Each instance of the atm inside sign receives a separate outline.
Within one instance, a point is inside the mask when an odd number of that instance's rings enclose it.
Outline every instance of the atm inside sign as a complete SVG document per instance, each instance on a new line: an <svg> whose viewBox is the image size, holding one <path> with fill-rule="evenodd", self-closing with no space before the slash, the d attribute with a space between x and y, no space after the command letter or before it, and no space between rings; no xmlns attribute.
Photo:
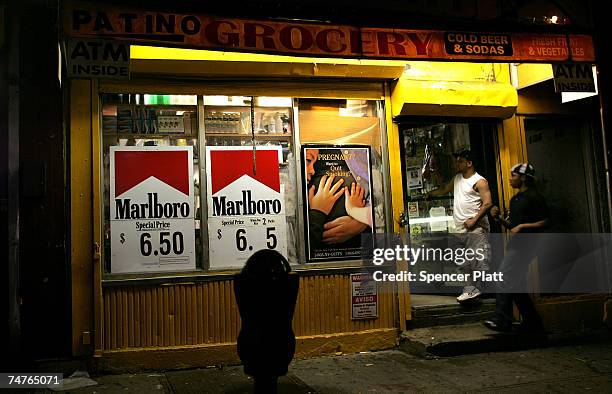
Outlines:
<svg viewBox="0 0 612 394"><path fill-rule="evenodd" d="M562 92L596 92L592 68L591 64L585 63L559 63L553 65L555 91L559 93Z"/></svg>
<svg viewBox="0 0 612 394"><path fill-rule="evenodd" d="M77 78L112 79L129 79L130 75L130 46L128 42L93 39L71 39L66 42L68 77Z"/></svg>

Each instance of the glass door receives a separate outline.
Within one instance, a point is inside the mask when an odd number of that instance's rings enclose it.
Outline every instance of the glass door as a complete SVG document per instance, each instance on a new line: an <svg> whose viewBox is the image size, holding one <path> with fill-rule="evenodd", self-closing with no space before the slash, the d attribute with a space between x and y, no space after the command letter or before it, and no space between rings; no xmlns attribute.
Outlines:
<svg viewBox="0 0 612 394"><path fill-rule="evenodd" d="M455 226L453 218L453 193L427 199L426 194L448 183L457 174L454 153L460 150L468 149L473 153L475 170L488 180L494 204L497 204L497 178L495 162L495 123L471 122L440 122L413 122L400 124L400 143L402 160L404 199L405 203L403 221L409 235L409 244L413 247L439 248L444 249L448 247L449 235L455 232ZM429 273L452 273L458 268L453 264L434 259L420 262L415 271L425 270ZM411 287L412 292L456 293L463 284L445 282L434 289L418 289ZM413 284L417 286L422 286L418 283Z"/></svg>

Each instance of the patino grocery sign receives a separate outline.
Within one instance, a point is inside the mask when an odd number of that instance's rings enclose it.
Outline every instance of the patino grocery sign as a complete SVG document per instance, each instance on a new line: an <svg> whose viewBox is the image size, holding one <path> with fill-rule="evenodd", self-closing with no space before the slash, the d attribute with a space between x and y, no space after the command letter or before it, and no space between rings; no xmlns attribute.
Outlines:
<svg viewBox="0 0 612 394"><path fill-rule="evenodd" d="M564 62L571 57L574 61L591 62L596 61L591 37L584 35L538 34L486 34L474 32L453 32L359 27L355 26L306 23L298 23L213 17L204 15L159 12L118 7L108 8L95 4L75 2L65 4L63 11L63 23L64 33L67 37L90 38L106 38L127 41L131 43L191 48L228 50L293 55L362 58L453 60L493 60L519 62Z"/></svg>

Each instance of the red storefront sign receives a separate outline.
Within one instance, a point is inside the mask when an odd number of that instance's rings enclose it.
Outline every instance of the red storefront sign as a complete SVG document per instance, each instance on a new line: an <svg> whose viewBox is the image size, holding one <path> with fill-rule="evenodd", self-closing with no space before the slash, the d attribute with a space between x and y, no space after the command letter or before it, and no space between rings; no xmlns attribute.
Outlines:
<svg viewBox="0 0 612 394"><path fill-rule="evenodd" d="M517 61L527 62L532 61L555 62L569 59L568 54L566 36L557 34L527 34L515 33L511 34L495 33L427 31L404 30L374 29L363 28L361 32L361 39L364 57L443 60L480 60ZM585 35L570 35L569 39L573 61L595 61L595 57L592 38Z"/></svg>
<svg viewBox="0 0 612 394"><path fill-rule="evenodd" d="M591 36L553 34L458 32L390 29L308 23L297 23L225 18L202 15L144 11L125 8L106 8L95 4L83 3L67 3L64 8L63 19L64 34L69 37L103 37L129 41L135 43L191 48L257 52L276 54L360 58L452 60L469 60L525 62L596 61ZM568 40L570 45L571 59L568 50Z"/></svg>

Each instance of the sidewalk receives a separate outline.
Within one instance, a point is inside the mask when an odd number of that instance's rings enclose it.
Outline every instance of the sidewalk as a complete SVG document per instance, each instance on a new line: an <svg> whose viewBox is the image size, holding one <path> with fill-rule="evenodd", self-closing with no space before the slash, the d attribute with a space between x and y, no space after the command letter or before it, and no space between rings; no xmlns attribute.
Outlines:
<svg viewBox="0 0 612 394"><path fill-rule="evenodd" d="M336 356L294 361L290 366L289 375L279 380L279 393L396 393L419 392L518 392L574 392L579 391L612 392L612 332L609 340L597 343L552 347L513 352L473 354L454 357L426 359L416 357L399 350ZM220 369L216 368L139 374L112 375L92 377L99 385L70 391L74 393L234 393L251 393L252 380L243 373L240 365Z"/></svg>

